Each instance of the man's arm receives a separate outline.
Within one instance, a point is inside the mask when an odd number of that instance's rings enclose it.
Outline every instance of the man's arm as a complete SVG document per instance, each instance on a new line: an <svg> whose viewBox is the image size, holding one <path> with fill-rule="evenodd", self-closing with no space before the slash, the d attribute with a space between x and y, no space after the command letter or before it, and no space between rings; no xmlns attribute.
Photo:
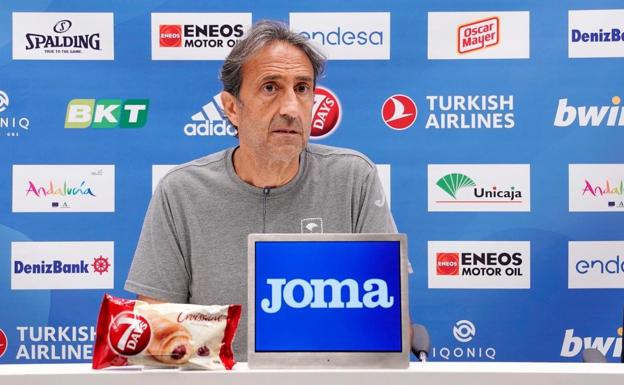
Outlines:
<svg viewBox="0 0 624 385"><path fill-rule="evenodd" d="M137 300L143 301L149 303L155 303L155 304L159 303L163 303L163 301L157 300L151 297L146 296L142 295L138 295L137 298Z"/></svg>

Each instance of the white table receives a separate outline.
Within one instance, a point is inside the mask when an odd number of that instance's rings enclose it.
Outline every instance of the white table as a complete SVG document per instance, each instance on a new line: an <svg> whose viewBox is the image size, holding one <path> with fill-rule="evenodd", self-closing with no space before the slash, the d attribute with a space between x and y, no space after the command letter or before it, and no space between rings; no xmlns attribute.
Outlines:
<svg viewBox="0 0 624 385"><path fill-rule="evenodd" d="M0 365L0 384L5 385L183 385L241 384L260 385L319 385L341 384L358 385L422 385L426 384L439 385L500 385L526 385L549 384L576 385L624 385L624 364L548 363L514 363L492 362L483 363L453 362L430 362L423 364L413 362L407 370L250 370L245 363L238 363L233 371L223 371L133 370L92 370L88 364Z"/></svg>

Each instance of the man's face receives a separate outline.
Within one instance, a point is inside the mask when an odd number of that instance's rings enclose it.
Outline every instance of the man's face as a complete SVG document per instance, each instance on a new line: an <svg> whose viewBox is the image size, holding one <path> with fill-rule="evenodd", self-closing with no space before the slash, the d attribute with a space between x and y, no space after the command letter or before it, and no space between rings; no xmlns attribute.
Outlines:
<svg viewBox="0 0 624 385"><path fill-rule="evenodd" d="M240 148L258 160L290 162L301 153L307 142L310 133L312 109L314 98L314 76L312 64L303 51L289 44L282 42L275 42L261 49L242 66L242 83L237 101L228 93L224 98L224 107L230 120L238 128Z"/></svg>

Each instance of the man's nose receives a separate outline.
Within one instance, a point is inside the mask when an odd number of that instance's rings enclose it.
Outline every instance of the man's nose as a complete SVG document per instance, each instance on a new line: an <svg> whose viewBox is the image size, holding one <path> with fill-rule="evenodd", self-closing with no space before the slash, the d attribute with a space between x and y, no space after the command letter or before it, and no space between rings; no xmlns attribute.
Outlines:
<svg viewBox="0 0 624 385"><path fill-rule="evenodd" d="M289 89L283 93L281 102L280 107L280 115L291 118L296 118L298 113L299 105L299 101L296 94L293 89Z"/></svg>

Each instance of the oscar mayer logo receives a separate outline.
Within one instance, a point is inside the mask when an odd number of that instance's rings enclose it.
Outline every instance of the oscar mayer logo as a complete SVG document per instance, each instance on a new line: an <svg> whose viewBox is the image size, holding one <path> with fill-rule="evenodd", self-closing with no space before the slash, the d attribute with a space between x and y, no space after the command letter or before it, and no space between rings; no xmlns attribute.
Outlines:
<svg viewBox="0 0 624 385"><path fill-rule="evenodd" d="M499 44L500 37L499 28L500 21L498 17L491 17L488 18L465 24L459 26L457 30L457 49L459 54L464 54Z"/></svg>
<svg viewBox="0 0 624 385"><path fill-rule="evenodd" d="M151 327L147 319L140 315L132 312L127 311L119 314L113 321L110 326L108 335L109 339L109 345L113 351L122 356L133 356L142 352L147 346L151 338Z"/></svg>
<svg viewBox="0 0 624 385"><path fill-rule="evenodd" d="M310 135L311 139L321 139L331 134L339 125L341 118L341 108L339 100L333 92L327 88L319 86L315 87L314 103L312 113L312 122Z"/></svg>

